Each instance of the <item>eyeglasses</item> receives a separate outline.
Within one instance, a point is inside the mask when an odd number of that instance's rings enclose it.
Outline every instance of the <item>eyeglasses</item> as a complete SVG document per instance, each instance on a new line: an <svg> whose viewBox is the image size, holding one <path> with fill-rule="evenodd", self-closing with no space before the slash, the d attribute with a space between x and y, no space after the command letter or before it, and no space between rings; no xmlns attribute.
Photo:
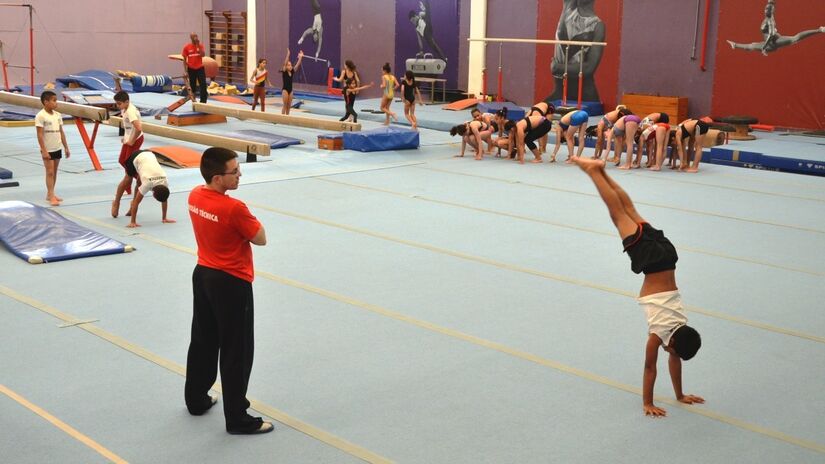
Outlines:
<svg viewBox="0 0 825 464"><path fill-rule="evenodd" d="M231 171L222 173L219 175L236 175L240 174L240 168L238 167Z"/></svg>

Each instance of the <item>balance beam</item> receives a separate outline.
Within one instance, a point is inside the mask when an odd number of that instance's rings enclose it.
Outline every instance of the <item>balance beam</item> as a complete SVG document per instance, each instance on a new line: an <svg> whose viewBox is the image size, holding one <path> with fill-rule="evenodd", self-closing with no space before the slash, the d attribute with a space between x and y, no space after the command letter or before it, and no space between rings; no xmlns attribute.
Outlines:
<svg viewBox="0 0 825 464"><path fill-rule="evenodd" d="M58 101L57 106L57 111L64 114L87 119L98 122L108 119L108 113L106 109L98 107ZM0 91L0 102L37 109L42 109L43 106L39 97L23 95L2 91Z"/></svg>
<svg viewBox="0 0 825 464"><path fill-rule="evenodd" d="M192 103L193 111L229 116L240 119L254 119L295 126L334 131L361 131L361 123L354 123L323 119L315 119L302 116L285 115L272 113L267 113L245 109L238 109L215 105L199 103Z"/></svg>
<svg viewBox="0 0 825 464"><path fill-rule="evenodd" d="M270 155L270 146L265 143L249 141L236 138L226 137L214 134L210 134L154 124L142 121L142 128L144 133L198 144L221 147L236 151L247 153L247 162L251 162L255 161L257 155L266 156ZM106 123L111 126L119 127L123 118L117 117L110 117Z"/></svg>

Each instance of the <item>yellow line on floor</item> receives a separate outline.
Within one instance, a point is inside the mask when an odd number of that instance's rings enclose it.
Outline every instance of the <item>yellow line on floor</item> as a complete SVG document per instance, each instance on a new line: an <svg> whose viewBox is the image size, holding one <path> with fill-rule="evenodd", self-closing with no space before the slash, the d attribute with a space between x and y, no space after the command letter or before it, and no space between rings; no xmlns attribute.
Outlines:
<svg viewBox="0 0 825 464"><path fill-rule="evenodd" d="M720 218L744 222L771 226L821 234L825 234L825 230L816 229L802 226L793 225L736 216L686 208L682 208L669 205L639 201L634 201L635 204L684 212L693 214ZM511 180L497 177L466 173L439 168L419 166L412 166L413 168L445 173L454 175L478 178L513 184L519 184L524 186L573 194L587 196L598 197L597 193L589 193L544 185Z"/></svg>
<svg viewBox="0 0 825 464"><path fill-rule="evenodd" d="M392 461L366 449L295 418L267 404L253 398L248 398L253 409L275 420L315 439L369 463L391 463ZM92 324L83 324L76 327L92 334L142 358L181 376L185 377L185 367L149 351L144 348ZM77 319L46 304L4 286L0 284L0 293L70 324ZM174 246L173 249L193 254L194 251L181 246ZM216 383L213 387L214 391L222 392L221 383ZM168 242L155 241L165 246L174 245ZM139 234L143 238L147 238L143 234Z"/></svg>
<svg viewBox="0 0 825 464"><path fill-rule="evenodd" d="M595 374L501 344L422 320L376 305L361 301L357 299L295 280L258 270L255 274L268 280L306 291L368 311L453 338L461 340L567 373L630 393L641 396L641 389ZM656 401L664 403L749 431L821 453L825 453L825 445L795 437L790 435L708 410L695 405L687 406L671 398L655 397ZM165 241L143 233L137 233L136 237L191 254L196 254L195 250ZM71 213L74 217L112 229L119 229L119 227ZM3 293L4 286L0 286L0 293ZM564 281L577 282L572 278ZM594 288L609 288L607 287L591 286ZM87 330L85 325L79 327ZM627 294L617 290L619 294ZM262 209L273 210L266 207Z"/></svg>
<svg viewBox="0 0 825 464"><path fill-rule="evenodd" d="M552 273L519 266L482 257L396 237L352 226L337 223L323 219L270 207L266 205L248 202L249 206L286 216L347 231L442 254L503 269L598 290L635 299L636 293L607 286L592 282ZM768 324L693 306L686 305L684 309L700 314L772 332L796 337L825 344L825 337L814 335L799 331L778 327Z"/></svg>
<svg viewBox="0 0 825 464"><path fill-rule="evenodd" d="M311 179L369 191L373 191L443 205L511 218L568 229L610 237L614 239L618 238L616 231L607 232L555 222L533 217L484 208L448 201L431 198L421 195L395 191L386 189L345 182L324 177L315 177ZM797 268L746 258L680 245L678 249L716 257L774 268L782 270L807 274L816 276L825 277L825 273L812 270Z"/></svg>
<svg viewBox="0 0 825 464"><path fill-rule="evenodd" d="M32 403L17 393L8 388L4 385L0 384L0 393L4 394L21 405L43 418L73 438L79 441L96 452L112 462L121 464L128 464L128 462L92 439L64 422L40 407ZM3 433L10 434L8 429Z"/></svg>

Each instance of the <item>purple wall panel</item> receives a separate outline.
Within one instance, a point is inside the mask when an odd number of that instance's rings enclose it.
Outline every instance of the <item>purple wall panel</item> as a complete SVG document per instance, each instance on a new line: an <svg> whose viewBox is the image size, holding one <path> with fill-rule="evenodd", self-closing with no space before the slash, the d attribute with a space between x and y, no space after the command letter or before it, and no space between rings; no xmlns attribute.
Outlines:
<svg viewBox="0 0 825 464"><path fill-rule="evenodd" d="M28 0L35 8L35 65L38 72L34 75L37 83L53 82L55 77L87 69L130 70L145 74L183 74L180 63L168 59L166 55L180 53L191 31L205 37L208 30L208 23L203 11L212 7L212 0L133 1L111 0L104 5L94 0L77 0L70 3L41 0ZM6 60L12 65L27 66L29 62L28 39L28 9L4 7L0 9L0 38L3 42ZM28 84L29 74L27 69L12 68L8 74L12 85Z"/></svg>
<svg viewBox="0 0 825 464"><path fill-rule="evenodd" d="M256 63L258 59L265 58L268 62L268 69L271 73L271 79L276 88L281 88L282 83L279 71L284 59L288 45L289 37L289 0L256 0L257 26L257 57L253 58ZM294 84L296 89L305 89L308 87L303 84L303 79L300 71L294 77ZM296 58L297 50L291 50L293 63ZM212 0L216 4L220 1L225 2L229 0Z"/></svg>
<svg viewBox="0 0 825 464"><path fill-rule="evenodd" d="M459 5L459 31L458 54L458 88L466 90L468 79L468 64L469 42L465 39L469 37L470 29L470 0L460 0Z"/></svg>
<svg viewBox="0 0 825 464"><path fill-rule="evenodd" d="M374 98L381 96L381 90L378 86L381 78L381 68L386 61L393 65L395 61L395 1L357 0L346 0L342 3L341 54L342 60L351 59L356 65L363 83L375 82L375 87L361 92L358 98ZM401 72L393 66L393 72L398 76ZM397 103L394 111L400 111ZM342 65L335 63L334 67L338 68Z"/></svg>
<svg viewBox="0 0 825 464"><path fill-rule="evenodd" d="M508 100L523 106L528 106L534 103L536 45L525 43L504 43L501 47L501 64L503 73L503 96ZM537 27L537 0L488 0L487 21L487 37L535 39ZM499 43L489 43L486 50L487 88L488 93L496 93L499 61ZM466 87L466 81L462 84Z"/></svg>
<svg viewBox="0 0 825 464"><path fill-rule="evenodd" d="M718 3L714 1L711 6L706 63L707 72L702 72L699 67L701 52L705 0L693 0L682 2L670 2L664 10L660 0L625 0L622 34L618 97L625 93L641 93L689 97L689 116L697 117L709 114L711 110L715 48L717 33ZM695 60L691 60L697 12L697 2L701 3L700 8L699 33L697 39Z"/></svg>

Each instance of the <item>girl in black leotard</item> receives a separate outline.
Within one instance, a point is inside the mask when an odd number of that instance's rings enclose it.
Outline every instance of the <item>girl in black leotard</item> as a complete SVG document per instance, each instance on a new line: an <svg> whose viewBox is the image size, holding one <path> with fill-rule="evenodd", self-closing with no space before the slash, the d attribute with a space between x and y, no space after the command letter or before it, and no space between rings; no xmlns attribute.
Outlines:
<svg viewBox="0 0 825 464"><path fill-rule="evenodd" d="M288 48L285 60L281 69L283 81L282 96L283 105L281 113L287 115L289 114L291 108L293 97L293 78L295 71L297 71L301 64L303 56L303 50L299 51L298 55L298 59L294 67L289 59L290 55L290 51Z"/></svg>
<svg viewBox="0 0 825 464"><path fill-rule="evenodd" d="M405 116L410 123L413 130L417 130L417 119L415 115L415 110L416 96L419 104L423 104L420 92L416 83L413 72L408 70L401 82L401 88L403 96L404 106L404 112Z"/></svg>

